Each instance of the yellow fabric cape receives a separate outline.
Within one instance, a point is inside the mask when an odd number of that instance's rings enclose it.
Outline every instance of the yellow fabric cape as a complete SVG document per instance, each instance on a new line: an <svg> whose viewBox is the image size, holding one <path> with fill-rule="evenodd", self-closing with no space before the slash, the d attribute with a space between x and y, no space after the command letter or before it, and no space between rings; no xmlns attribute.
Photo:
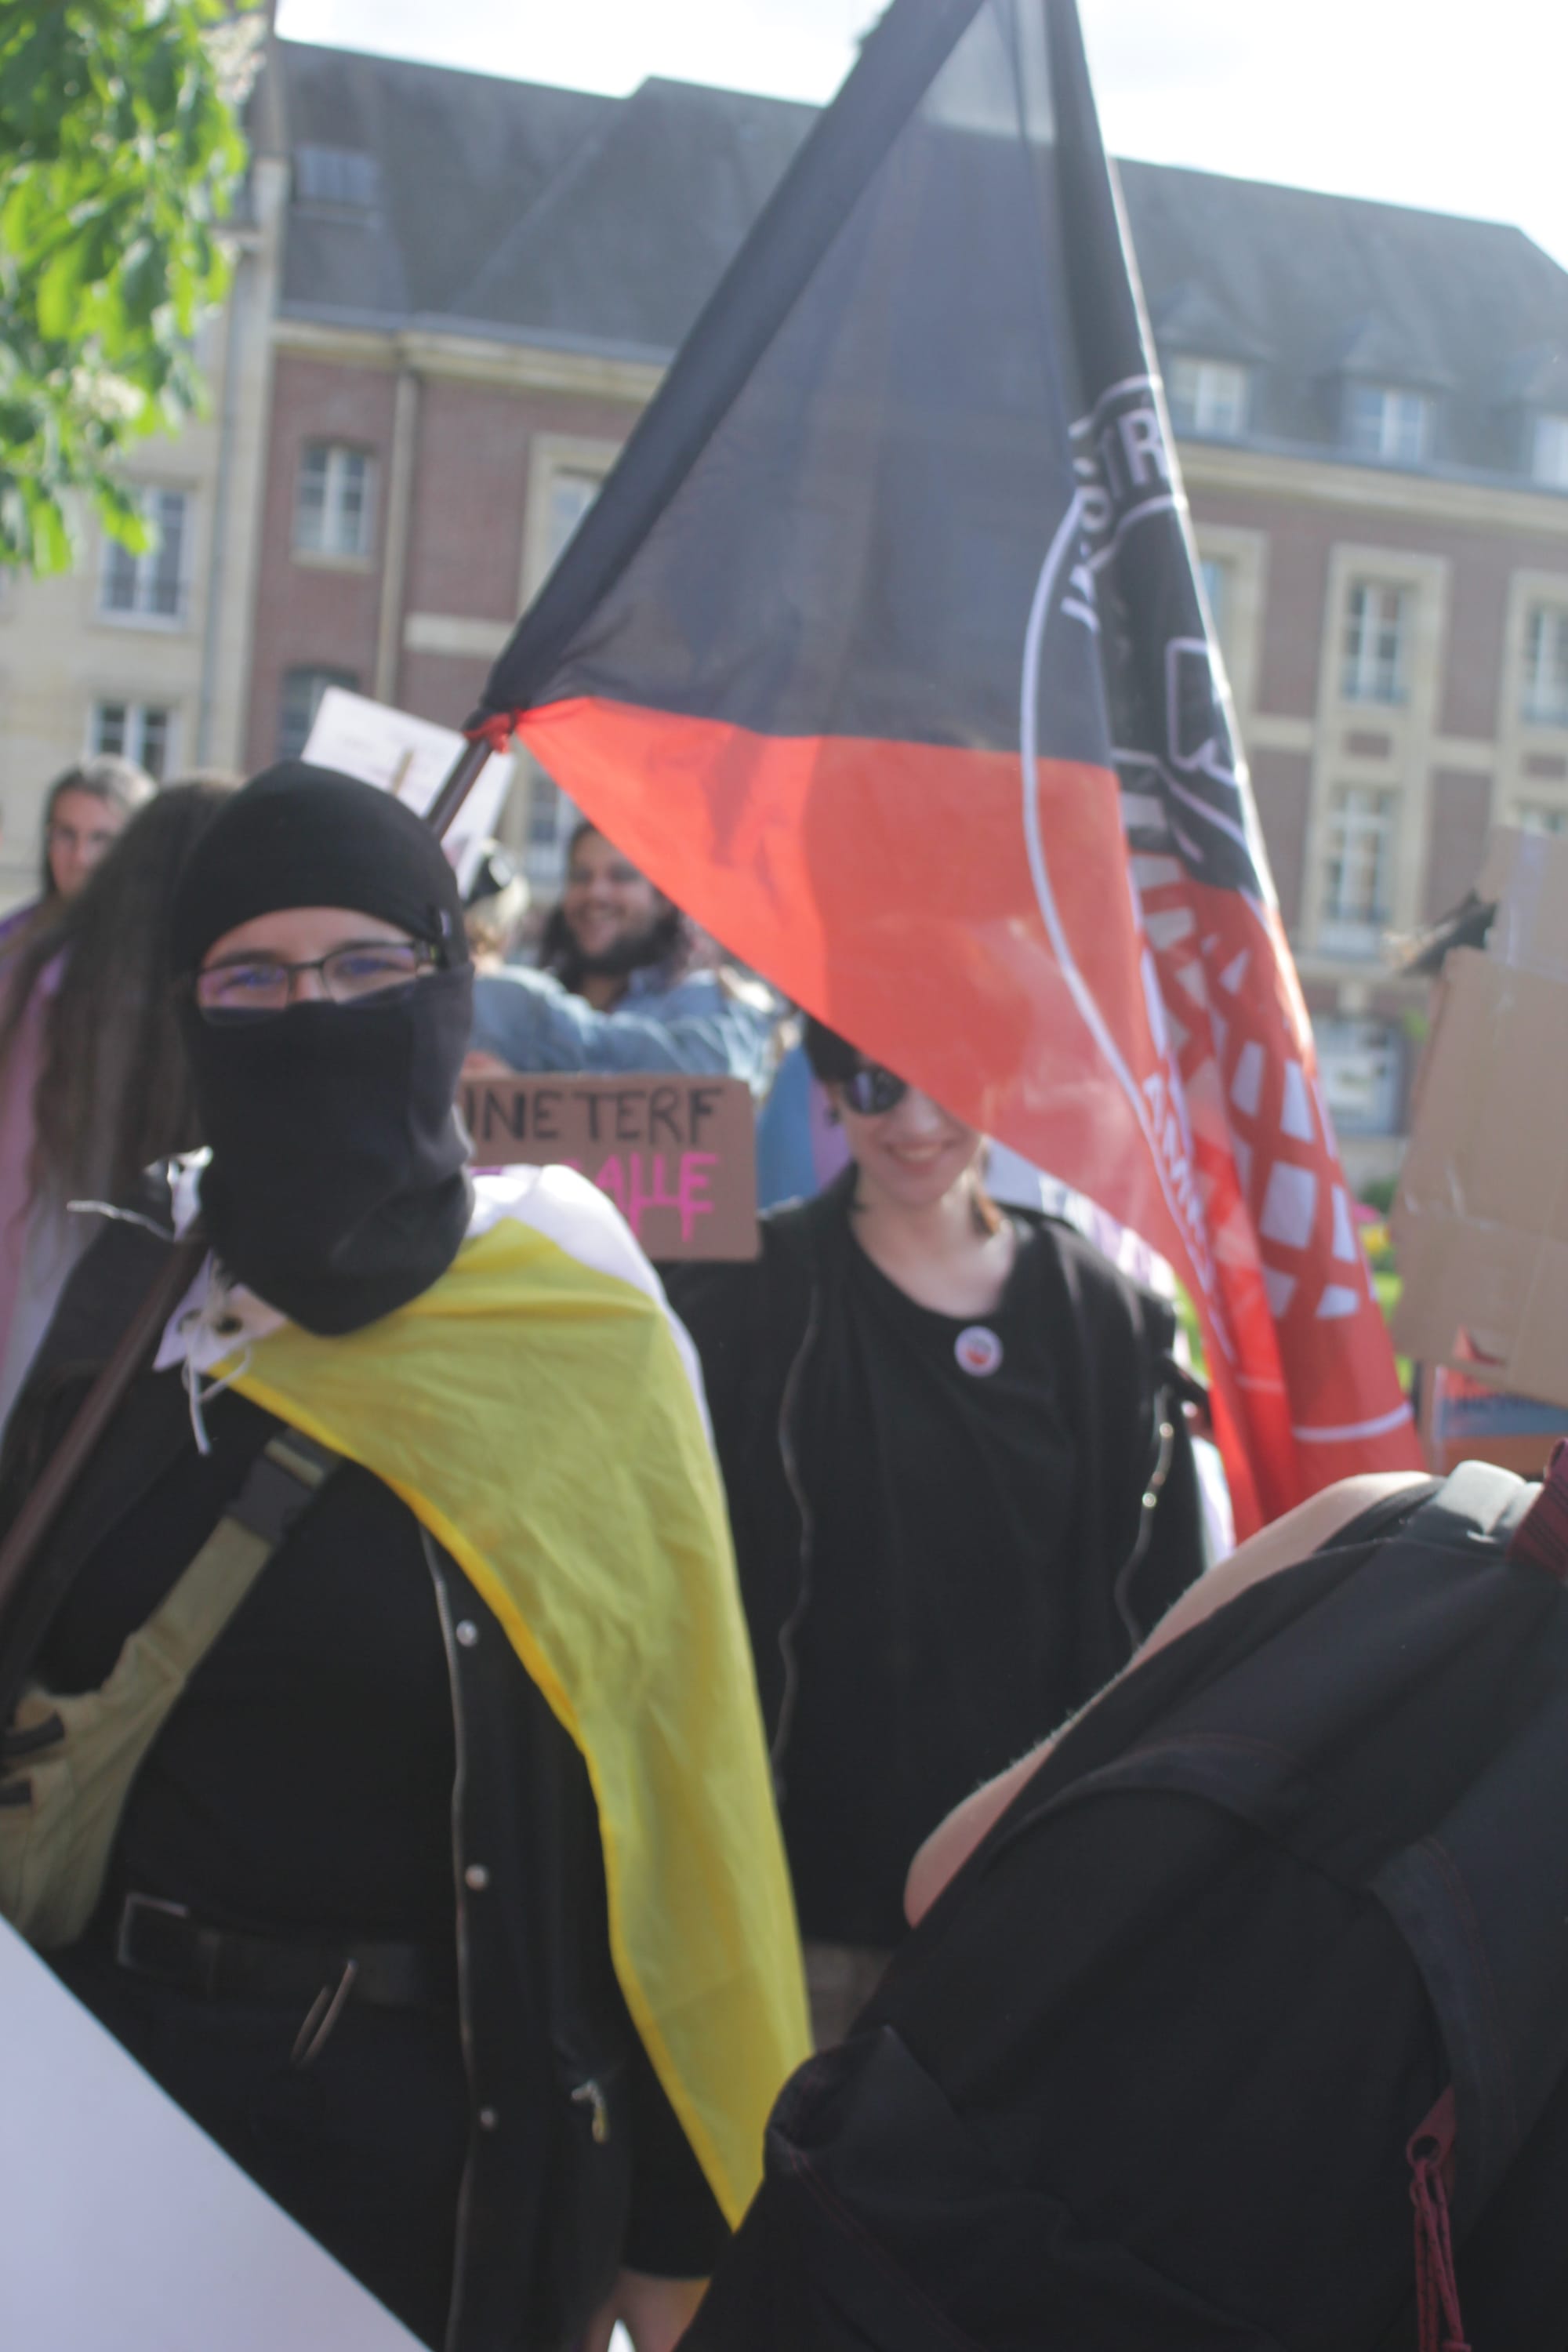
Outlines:
<svg viewBox="0 0 1568 2352"><path fill-rule="evenodd" d="M507 1217L465 1244L448 1273L410 1306L354 1335L322 1340L290 1324L258 1342L237 1387L259 1404L384 1480L458 1564L501 1623L524 1666L586 1759L596 1800L605 1863L612 1955L631 2016L721 2206L734 2227L760 2180L763 2124L776 2092L810 2047L795 1927L719 1477L665 1308L630 1282L592 1268L529 1224Z"/></svg>

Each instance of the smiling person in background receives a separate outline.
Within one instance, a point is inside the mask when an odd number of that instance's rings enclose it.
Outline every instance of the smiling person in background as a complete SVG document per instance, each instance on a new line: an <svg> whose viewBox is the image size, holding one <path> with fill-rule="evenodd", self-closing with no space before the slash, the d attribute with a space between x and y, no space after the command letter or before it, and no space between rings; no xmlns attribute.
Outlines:
<svg viewBox="0 0 1568 2352"><path fill-rule="evenodd" d="M477 978L469 1075L509 1071L679 1072L741 1076L761 1092L773 1068L773 1043L782 1009L765 988L731 971L702 965L690 920L586 821L572 835L563 897L546 922L539 971L511 966Z"/></svg>
<svg viewBox="0 0 1568 2352"><path fill-rule="evenodd" d="M1171 1308L1117 1271L1070 1227L991 1202L981 1181L984 1138L814 1021L805 1050L843 1127L852 1165L818 1198L764 1214L761 1255L750 1263L668 1268L668 1287L702 1356L794 1881L819 2043L842 2036L903 1931L903 1880L914 1851L952 1805L1099 1688L1205 1563Z"/></svg>

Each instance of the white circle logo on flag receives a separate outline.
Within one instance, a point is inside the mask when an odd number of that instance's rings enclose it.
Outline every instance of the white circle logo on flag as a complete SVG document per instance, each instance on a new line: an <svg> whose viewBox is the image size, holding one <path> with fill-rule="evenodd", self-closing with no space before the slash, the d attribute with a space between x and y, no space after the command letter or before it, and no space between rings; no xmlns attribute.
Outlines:
<svg viewBox="0 0 1568 2352"><path fill-rule="evenodd" d="M998 1369L1003 1360L1003 1347L997 1334L988 1327L974 1325L962 1330L954 1342L954 1353L959 1366L972 1376L984 1377L992 1374Z"/></svg>

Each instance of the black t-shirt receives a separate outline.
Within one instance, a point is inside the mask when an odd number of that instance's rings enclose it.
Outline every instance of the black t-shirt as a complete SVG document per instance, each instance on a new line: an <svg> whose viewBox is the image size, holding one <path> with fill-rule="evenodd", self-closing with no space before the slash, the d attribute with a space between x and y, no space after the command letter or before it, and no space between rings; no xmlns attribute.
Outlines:
<svg viewBox="0 0 1568 2352"><path fill-rule="evenodd" d="M450 1692L434 1587L413 1515L377 1478L347 1463L335 1469L199 1665L142 1767L126 1808L110 1870L110 1903L126 1887L186 1905L206 1921L263 1933L412 1938L450 1950L455 1928L450 1816L456 1759ZM255 1406L230 1392L206 1408L213 1453L184 1452L89 1558L52 1626L38 1664L45 1682L64 1693L100 1685L127 1635L146 1619L205 1541L275 1423Z"/></svg>
<svg viewBox="0 0 1568 2352"><path fill-rule="evenodd" d="M916 1305L853 1245L843 1281L826 1297L797 1412L799 1475L811 1507L809 1599L795 1638L799 1686L783 1762L782 1815L803 1933L826 1940L888 1946L903 1932L902 1887L912 1852L956 1801L1042 1737L1082 1695L1069 1687L1075 1604L1071 1534L1074 1496L1073 1335L1059 1282L1046 1278L1049 1235L1020 1224L1014 1267L999 1307L987 1318L955 1318Z"/></svg>

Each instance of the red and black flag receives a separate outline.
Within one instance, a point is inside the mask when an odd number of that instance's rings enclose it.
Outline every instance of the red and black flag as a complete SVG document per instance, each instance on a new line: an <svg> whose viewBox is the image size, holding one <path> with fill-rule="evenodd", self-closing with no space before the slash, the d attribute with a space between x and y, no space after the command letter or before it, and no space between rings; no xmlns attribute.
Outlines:
<svg viewBox="0 0 1568 2352"><path fill-rule="evenodd" d="M1114 183L1101 147L1073 0L895 0L700 319L584 524L496 666L471 731L521 735L564 791L700 923L800 1003L952 1109L1093 1197L1177 1264L1204 1316L1218 1421L1244 1528L1350 1471L1418 1462L1317 1079L1310 1034L1201 606L1183 496Z"/></svg>

